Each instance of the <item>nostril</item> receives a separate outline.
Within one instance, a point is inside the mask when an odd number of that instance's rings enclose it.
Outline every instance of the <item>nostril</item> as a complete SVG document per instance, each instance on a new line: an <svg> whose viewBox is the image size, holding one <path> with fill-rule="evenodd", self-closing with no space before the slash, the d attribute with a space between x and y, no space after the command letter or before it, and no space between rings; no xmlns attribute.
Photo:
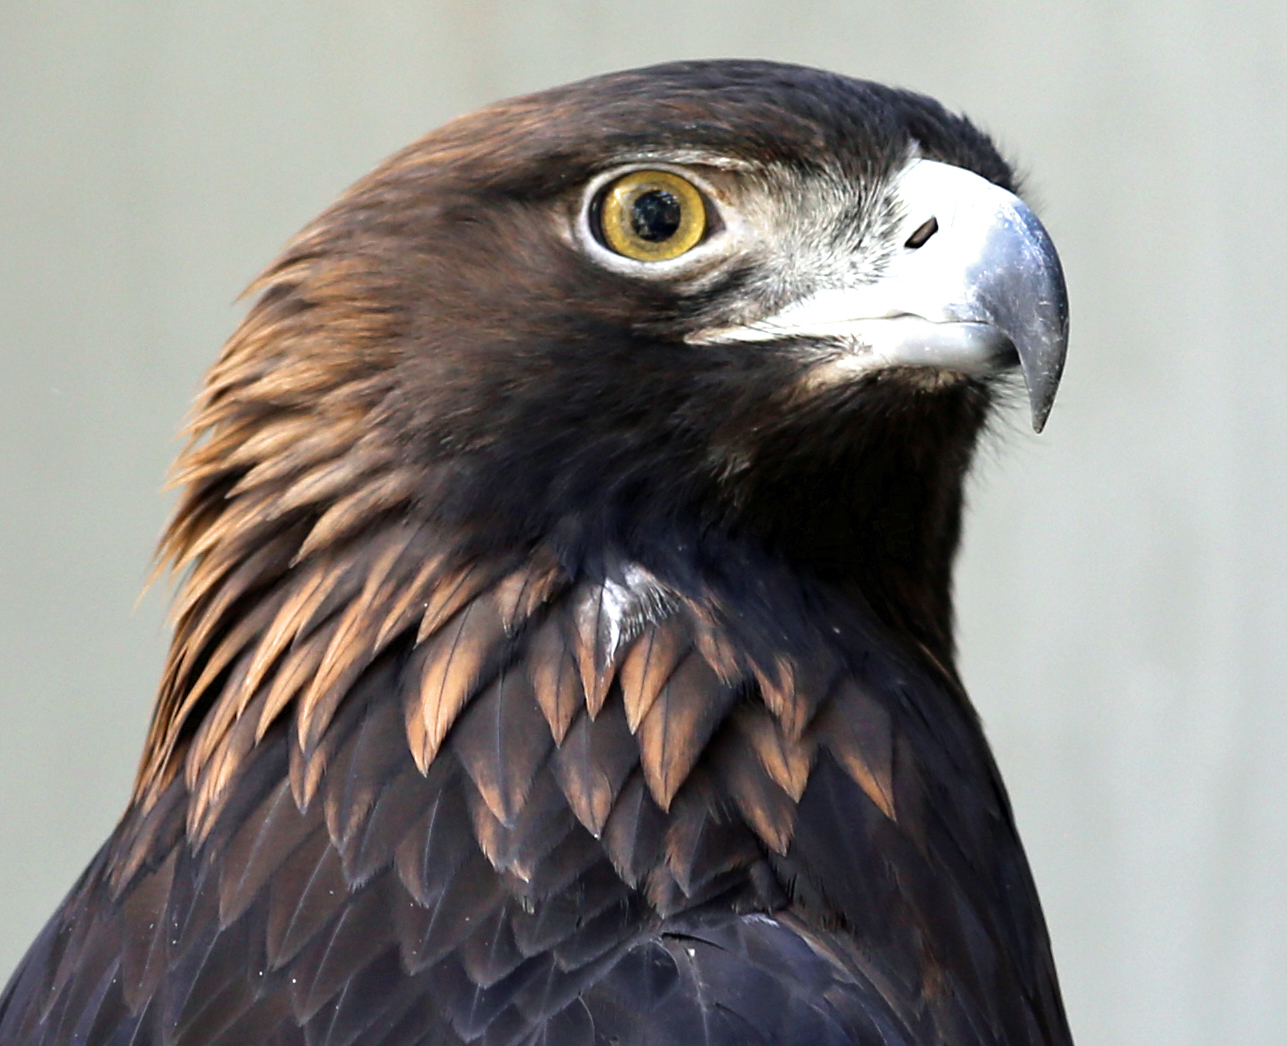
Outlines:
<svg viewBox="0 0 1287 1046"><path fill-rule="evenodd" d="M909 249L916 249L920 247L932 237L939 227L936 217L932 216L914 231L905 243L905 247Z"/></svg>

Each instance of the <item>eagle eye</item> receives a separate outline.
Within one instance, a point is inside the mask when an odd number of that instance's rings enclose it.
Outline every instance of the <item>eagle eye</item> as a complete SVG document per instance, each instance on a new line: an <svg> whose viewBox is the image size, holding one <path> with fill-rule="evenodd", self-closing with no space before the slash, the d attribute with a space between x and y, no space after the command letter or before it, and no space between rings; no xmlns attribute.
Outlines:
<svg viewBox="0 0 1287 1046"><path fill-rule="evenodd" d="M605 245L618 254L637 261L664 261L683 255L699 243L707 229L706 205L702 193L691 183L677 174L661 170L639 170L627 173L609 184L600 197L597 212L598 231Z"/></svg>

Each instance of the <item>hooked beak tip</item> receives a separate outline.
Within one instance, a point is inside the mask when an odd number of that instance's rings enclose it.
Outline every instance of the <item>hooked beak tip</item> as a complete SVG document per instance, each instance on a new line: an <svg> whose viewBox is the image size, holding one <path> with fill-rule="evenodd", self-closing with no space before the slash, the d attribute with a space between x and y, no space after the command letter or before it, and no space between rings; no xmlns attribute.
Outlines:
<svg viewBox="0 0 1287 1046"><path fill-rule="evenodd" d="M1066 296L1060 275L1057 285L1061 293L1052 310L1053 315L1047 317L1048 324L1039 336L1030 338L1016 345L1019 361L1027 388L1033 429L1037 434L1043 431L1054 403L1060 384L1065 363L1068 338L1068 316Z"/></svg>

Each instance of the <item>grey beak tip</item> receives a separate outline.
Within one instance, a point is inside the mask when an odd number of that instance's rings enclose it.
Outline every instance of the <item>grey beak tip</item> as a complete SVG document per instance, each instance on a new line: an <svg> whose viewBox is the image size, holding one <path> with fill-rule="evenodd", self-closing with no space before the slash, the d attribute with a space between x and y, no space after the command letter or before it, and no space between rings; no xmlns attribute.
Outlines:
<svg viewBox="0 0 1287 1046"><path fill-rule="evenodd" d="M1066 350L1067 338L1066 331L1056 345L1049 348L1043 357L1024 359L1024 363L1045 363L1049 367L1040 369L1035 373L1028 373L1025 366L1025 381L1028 388L1032 427L1037 434L1043 431L1053 406L1061 380Z"/></svg>
<svg viewBox="0 0 1287 1046"><path fill-rule="evenodd" d="M1065 341L1059 348L1054 361L1056 365L1052 372L1036 375L1024 374L1028 390L1032 425L1035 432L1039 434L1043 431L1055 400L1062 374Z"/></svg>
<svg viewBox="0 0 1287 1046"><path fill-rule="evenodd" d="M1042 229L1045 293L1034 297L1041 304L1034 309L1031 324L1017 347L1023 373L1028 390L1033 430L1038 433L1043 431L1060 385L1065 363L1069 337L1069 316L1067 292L1058 255Z"/></svg>

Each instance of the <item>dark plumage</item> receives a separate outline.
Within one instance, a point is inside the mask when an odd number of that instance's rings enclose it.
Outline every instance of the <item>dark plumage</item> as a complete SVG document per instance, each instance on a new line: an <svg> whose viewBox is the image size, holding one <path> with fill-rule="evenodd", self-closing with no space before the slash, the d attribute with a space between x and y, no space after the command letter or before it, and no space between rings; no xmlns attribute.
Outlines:
<svg viewBox="0 0 1287 1046"><path fill-rule="evenodd" d="M960 529L962 481L1008 365L1020 359L1042 419L1062 360L1062 284L1035 218L1022 234L1046 259L1040 320L1056 348L1037 351L993 302L980 314L927 317L952 340L983 330L998 354L960 364L895 357L877 366L861 340L781 333L794 302L900 284L890 274L955 242L947 211L914 214L911 170L1007 208L1013 174L983 133L920 96L800 67L704 61L618 74L503 103L449 124L380 166L302 234L255 286L259 298L209 376L177 474L184 493L162 553L181 575L173 643L133 802L119 826L32 948L0 1001L0 1044L248 1043L617 1046L722 1043L1069 1043L1041 913L1002 785L953 665L950 573ZM705 198L707 230L697 248L675 261L625 261L598 237L596 179L651 164L692 179ZM677 226L679 202L653 195L638 227L658 243Z"/></svg>

